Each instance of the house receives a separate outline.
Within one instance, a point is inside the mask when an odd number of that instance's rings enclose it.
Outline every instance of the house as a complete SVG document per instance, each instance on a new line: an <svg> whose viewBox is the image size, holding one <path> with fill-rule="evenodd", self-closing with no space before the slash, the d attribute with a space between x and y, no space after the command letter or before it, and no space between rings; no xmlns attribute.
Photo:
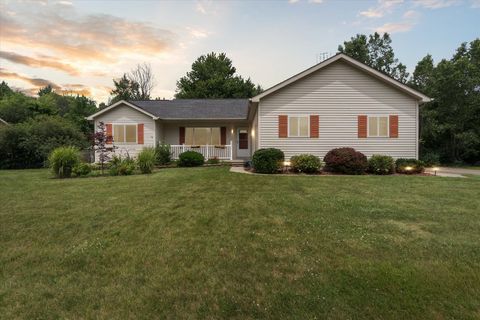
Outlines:
<svg viewBox="0 0 480 320"><path fill-rule="evenodd" d="M8 123L4 120L1 118L0 119L0 127L8 125Z"/></svg>
<svg viewBox="0 0 480 320"><path fill-rule="evenodd" d="M431 100L427 96L360 62L343 54L338 54L248 99L221 99L129 101L120 101L86 118L97 123L102 120L107 126L107 134L112 136L118 152L135 156L144 146L152 146L161 141L170 144L174 159L183 151L192 150L200 152L207 158L216 158L228 160L250 159L255 149L273 147L283 150L287 159L296 154L308 153L323 157L329 150L339 147L352 147L368 155L383 154L398 158L418 158L418 114L420 105Z"/></svg>

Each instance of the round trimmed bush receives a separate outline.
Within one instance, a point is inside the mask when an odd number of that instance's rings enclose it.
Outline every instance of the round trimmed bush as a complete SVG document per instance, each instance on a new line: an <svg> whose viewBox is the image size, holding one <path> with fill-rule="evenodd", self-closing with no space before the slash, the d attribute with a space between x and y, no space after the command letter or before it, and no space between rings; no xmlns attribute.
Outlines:
<svg viewBox="0 0 480 320"><path fill-rule="evenodd" d="M328 170L339 173L348 174L352 174L356 175L365 173L368 166L367 157L363 153L359 152L352 148L345 147L343 148L338 148L330 150L324 157L324 161Z"/></svg>
<svg viewBox="0 0 480 320"><path fill-rule="evenodd" d="M372 155L372 156L368 161L368 171L371 173L379 175L384 175L393 174L395 169L395 165L394 160L392 157L385 155Z"/></svg>
<svg viewBox="0 0 480 320"><path fill-rule="evenodd" d="M192 167L199 166L203 165L205 160L203 155L200 153L193 151L187 151L180 154L179 157L177 164L181 167Z"/></svg>
<svg viewBox="0 0 480 320"><path fill-rule="evenodd" d="M71 177L73 168L80 163L80 156L79 151L77 148L70 146L66 147L59 147L53 150L50 154L48 161L49 165L56 177L61 178L67 178Z"/></svg>
<svg viewBox="0 0 480 320"><path fill-rule="evenodd" d="M145 148L138 154L137 159L137 164L142 174L148 174L152 172L156 161L157 160L157 156L155 148L154 148L149 147Z"/></svg>
<svg viewBox="0 0 480 320"><path fill-rule="evenodd" d="M268 148L266 149L260 149L255 152L252 158L252 164L255 171L259 173L263 173L270 174L278 172L281 167L284 160L284 154L281 150L274 148Z"/></svg>
<svg viewBox="0 0 480 320"><path fill-rule="evenodd" d="M92 169L92 167L89 163L85 163L83 162L78 164L77 164L73 169L72 171L75 176L85 176L91 173Z"/></svg>
<svg viewBox="0 0 480 320"><path fill-rule="evenodd" d="M424 172L425 166L424 162L416 159L412 159L398 158L395 163L396 167L396 171L397 173L410 174L415 174Z"/></svg>
<svg viewBox="0 0 480 320"><path fill-rule="evenodd" d="M316 173L321 169L322 165L322 164L321 160L317 157L311 154L303 154L295 156L294 156L290 158L291 165L292 169L296 172L309 173Z"/></svg>

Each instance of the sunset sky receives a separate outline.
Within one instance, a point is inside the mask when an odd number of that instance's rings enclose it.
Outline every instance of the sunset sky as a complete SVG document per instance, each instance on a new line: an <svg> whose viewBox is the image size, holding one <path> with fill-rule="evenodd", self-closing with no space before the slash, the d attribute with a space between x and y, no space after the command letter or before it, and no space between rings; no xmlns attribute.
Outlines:
<svg viewBox="0 0 480 320"><path fill-rule="evenodd" d="M113 78L117 78L134 67L137 63L151 63L157 82L153 96L172 98L175 90L176 81L190 69L191 64L199 55L210 52L225 52L233 61L239 73L266 88L316 63L320 52L335 53L339 44L358 33L387 32L392 34L395 55L412 71L417 61L430 52L436 61L442 58L449 58L460 43L480 37L480 0L431 0L405 1L399 0L349 1L327 0L255 1L81 1L12 1L0 0L0 80L5 80L13 87L32 93L49 83L58 91L78 92L91 96L99 102L107 102Z"/></svg>

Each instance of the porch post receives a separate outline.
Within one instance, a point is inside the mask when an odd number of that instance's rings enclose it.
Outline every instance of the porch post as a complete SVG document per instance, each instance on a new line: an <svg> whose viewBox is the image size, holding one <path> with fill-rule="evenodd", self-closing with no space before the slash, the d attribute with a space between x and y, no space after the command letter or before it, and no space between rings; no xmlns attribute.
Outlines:
<svg viewBox="0 0 480 320"><path fill-rule="evenodd" d="M233 143L231 139L230 142L230 154L229 156L230 160L233 160Z"/></svg>
<svg viewBox="0 0 480 320"><path fill-rule="evenodd" d="M182 152L185 152L185 144L182 144Z"/></svg>
<svg viewBox="0 0 480 320"><path fill-rule="evenodd" d="M209 146L207 143L206 148L206 158L208 161L209 157Z"/></svg>

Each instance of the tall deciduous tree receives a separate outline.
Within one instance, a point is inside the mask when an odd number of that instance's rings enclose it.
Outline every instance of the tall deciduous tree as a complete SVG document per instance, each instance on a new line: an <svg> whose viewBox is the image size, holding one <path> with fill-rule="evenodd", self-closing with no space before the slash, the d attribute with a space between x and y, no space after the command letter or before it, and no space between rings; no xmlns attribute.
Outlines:
<svg viewBox="0 0 480 320"><path fill-rule="evenodd" d="M213 52L206 55L200 56L192 65L192 70L188 72L184 77L177 81L177 87L176 98L248 98L254 96L263 90L259 85L255 85L249 78L245 79L236 74L236 68L232 65L232 60L227 57L225 53L218 54Z"/></svg>
<svg viewBox="0 0 480 320"><path fill-rule="evenodd" d="M480 39L476 39L469 44L463 43L450 60L443 59L435 67L431 56L426 56L417 64L410 84L431 96L434 100L420 108L421 122L421 145L423 154L432 153L438 155L443 162L450 162L459 161L473 163L480 161Z"/></svg>
<svg viewBox="0 0 480 320"><path fill-rule="evenodd" d="M134 96L135 100L149 100L151 96L152 91L155 85L155 77L153 73L150 65L146 63L138 64L128 75L129 80L134 83L138 83L138 92L136 92L137 96Z"/></svg>
<svg viewBox="0 0 480 320"><path fill-rule="evenodd" d="M393 49L391 45L392 40L387 32L382 35L376 32L368 36L362 34L358 34L338 47L339 53L344 53L353 58L372 67L373 68L390 76L397 80L405 83L408 78L408 74L406 71L406 66L399 62L399 60L395 57Z"/></svg>

